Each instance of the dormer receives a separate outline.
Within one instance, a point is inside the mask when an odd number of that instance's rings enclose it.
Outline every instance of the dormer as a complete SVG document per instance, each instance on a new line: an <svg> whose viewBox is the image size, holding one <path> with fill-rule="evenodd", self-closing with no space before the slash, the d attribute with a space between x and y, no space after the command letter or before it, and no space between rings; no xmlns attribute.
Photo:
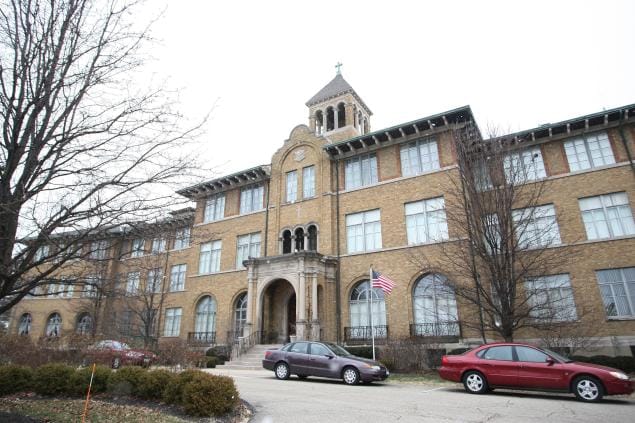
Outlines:
<svg viewBox="0 0 635 423"><path fill-rule="evenodd" d="M365 134L370 133L370 117L372 113L363 101L342 75L338 67L338 71L335 77L306 103L310 110L309 127L316 135L328 138L331 142L335 142Z"/></svg>

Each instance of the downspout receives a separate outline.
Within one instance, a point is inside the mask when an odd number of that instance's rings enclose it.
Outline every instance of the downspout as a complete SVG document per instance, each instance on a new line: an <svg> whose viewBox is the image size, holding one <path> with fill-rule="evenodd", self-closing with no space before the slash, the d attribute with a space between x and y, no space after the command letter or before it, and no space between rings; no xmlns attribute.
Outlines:
<svg viewBox="0 0 635 423"><path fill-rule="evenodd" d="M627 154L630 165L634 174L635 172L635 164L630 150L628 144L627 140L624 133L624 123L626 119L624 110L621 110L621 116L620 123L618 129L622 143Z"/></svg>
<svg viewBox="0 0 635 423"><path fill-rule="evenodd" d="M339 184L339 170L340 164L338 158L335 162L336 170L335 168L336 184L336 251L337 255L336 276L336 340L339 345L341 342L341 300L340 296L341 292L340 275L340 257L341 253L340 244L340 214L339 193L340 189Z"/></svg>
<svg viewBox="0 0 635 423"><path fill-rule="evenodd" d="M270 191L270 187L271 179L269 179L267 183L267 193L266 197L265 216L265 224L264 247L264 257L267 257L268 237L268 227L269 213Z"/></svg>

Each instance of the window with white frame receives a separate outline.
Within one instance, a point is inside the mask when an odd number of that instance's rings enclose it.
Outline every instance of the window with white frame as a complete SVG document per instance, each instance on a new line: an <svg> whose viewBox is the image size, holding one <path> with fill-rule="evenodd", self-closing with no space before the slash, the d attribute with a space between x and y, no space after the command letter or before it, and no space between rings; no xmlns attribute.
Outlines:
<svg viewBox="0 0 635 423"><path fill-rule="evenodd" d="M159 238L154 238L152 241L151 250L152 254L158 254L166 251L166 239L162 237L157 237Z"/></svg>
<svg viewBox="0 0 635 423"><path fill-rule="evenodd" d="M303 199L314 197L316 193L315 184L315 166L309 166L303 168Z"/></svg>
<svg viewBox="0 0 635 423"><path fill-rule="evenodd" d="M579 204L586 230L588 240L610 238L635 234L635 224L626 192L608 194L580 199Z"/></svg>
<svg viewBox="0 0 635 423"><path fill-rule="evenodd" d="M297 196L298 182L297 171L294 170L286 173L286 202L291 203L297 201Z"/></svg>
<svg viewBox="0 0 635 423"><path fill-rule="evenodd" d="M217 240L202 244L200 246L199 269L199 274L205 274L219 272L220 270L220 263L222 244L222 240Z"/></svg>
<svg viewBox="0 0 635 423"><path fill-rule="evenodd" d="M367 280L358 283L352 291L349 300L350 324L350 332L349 336L353 339L358 338L366 339L371 338L371 318L374 329L374 334L376 338L384 338L387 336L386 327L386 310L384 292L379 288L372 288ZM369 296L373 300L369 301Z"/></svg>
<svg viewBox="0 0 635 423"><path fill-rule="evenodd" d="M165 314L164 332L164 336L169 337L178 337L180 332L180 325L182 312L182 308L167 308Z"/></svg>
<svg viewBox="0 0 635 423"><path fill-rule="evenodd" d="M47 320L47 324L45 333L47 337L59 337L61 333L62 318L59 313L52 313Z"/></svg>
<svg viewBox="0 0 635 423"><path fill-rule="evenodd" d="M159 268L154 268L149 270L147 274L146 287L146 292L151 293L158 293L162 292L163 269Z"/></svg>
<svg viewBox="0 0 635 423"><path fill-rule="evenodd" d="M190 243L190 227L186 227L182 228L176 230L175 236L174 249L176 250L183 249L189 247Z"/></svg>
<svg viewBox="0 0 635 423"><path fill-rule="evenodd" d="M603 132L597 134L589 135L565 141L564 146L569 165L570 171L578 171L616 163L607 133Z"/></svg>
<svg viewBox="0 0 635 423"><path fill-rule="evenodd" d="M460 332L456 299L454 293L450 287L445 276L438 274L428 274L419 278L415 285L413 296L414 330L414 335L421 336L458 336Z"/></svg>
<svg viewBox="0 0 635 423"><path fill-rule="evenodd" d="M24 336L29 334L31 330L32 322L32 316L28 313L26 313L21 316L19 323L18 331L18 335Z"/></svg>
<svg viewBox="0 0 635 423"><path fill-rule="evenodd" d="M209 198L208 198L205 204L204 215L204 222L210 222L222 219L224 218L225 204L225 194L218 194L214 196Z"/></svg>
<svg viewBox="0 0 635 423"><path fill-rule="evenodd" d="M635 267L629 267L627 268L619 268L602 270L596 271L597 278L605 309L608 318L635 318Z"/></svg>
<svg viewBox="0 0 635 423"><path fill-rule="evenodd" d="M81 294L82 297L93 298L97 296L98 289L102 288L103 278L98 275L91 275L86 277L84 285Z"/></svg>
<svg viewBox="0 0 635 423"><path fill-rule="evenodd" d="M346 160L345 165L345 188L347 190L369 185L374 184L378 182L377 163L377 159L375 153L368 154L357 156Z"/></svg>
<svg viewBox="0 0 635 423"><path fill-rule="evenodd" d="M347 250L350 253L382 249L381 225L379 208L374 210L352 214L346 216L347 242Z"/></svg>
<svg viewBox="0 0 635 423"><path fill-rule="evenodd" d="M92 332L93 320L89 313L82 313L78 318L76 326L76 333L80 335L88 335Z"/></svg>
<svg viewBox="0 0 635 423"><path fill-rule="evenodd" d="M127 272L126 289L126 294L129 295L135 295L138 293L140 277L140 272L129 272L128 274Z"/></svg>
<svg viewBox="0 0 635 423"><path fill-rule="evenodd" d="M49 245L42 245L38 247L34 256L34 260L37 261L42 260L48 256L49 254Z"/></svg>
<svg viewBox="0 0 635 423"><path fill-rule="evenodd" d="M405 204L405 209L407 233L408 242L410 245L429 242L437 242L448 238L448 230L443 196L436 198Z"/></svg>
<svg viewBox="0 0 635 423"><path fill-rule="evenodd" d="M525 288L528 299L529 311L530 316L538 321L550 322L573 321L577 320L577 313L569 276L568 274L555 275L532 278L525 281Z"/></svg>
<svg viewBox="0 0 635 423"><path fill-rule="evenodd" d="M502 252L502 243L501 230L497 214L493 213L491 214L487 214L482 217L482 225L484 249L490 254L498 254Z"/></svg>
<svg viewBox="0 0 635 423"><path fill-rule="evenodd" d="M67 280L62 286L63 286L62 290L61 295L64 298L72 298L73 296L75 283L72 281Z"/></svg>
<svg viewBox="0 0 635 423"><path fill-rule="evenodd" d="M508 184L521 184L530 181L534 181L546 177L546 173L540 147L535 146L507 154L504 159L504 169L506 180Z"/></svg>
<svg viewBox="0 0 635 423"><path fill-rule="evenodd" d="M264 189L262 185L252 185L241 189L240 206L240 214L244 214L260 210L263 208L263 199Z"/></svg>
<svg viewBox="0 0 635 423"><path fill-rule="evenodd" d="M259 257L260 255L261 234L259 232L245 235L239 236L237 242L236 268L243 268L243 261L247 260L250 257Z"/></svg>
<svg viewBox="0 0 635 423"><path fill-rule="evenodd" d="M91 243L90 250L91 248L90 255L90 259L102 260L106 258L109 245L108 240L98 240Z"/></svg>
<svg viewBox="0 0 635 423"><path fill-rule="evenodd" d="M144 239L133 239L132 244L131 258L132 257L140 257L144 255L144 251L145 241Z"/></svg>
<svg viewBox="0 0 635 423"><path fill-rule="evenodd" d="M516 234L521 248L532 248L545 247L560 244L561 240L554 206L550 204L542 206L526 208L524 209L514 210L512 215L514 222Z"/></svg>
<svg viewBox="0 0 635 423"><path fill-rule="evenodd" d="M401 146L400 150L401 166L402 176L409 176L416 175L440 168L437 141L433 138L426 138L410 142Z"/></svg>
<svg viewBox="0 0 635 423"><path fill-rule="evenodd" d="M197 304L196 308L195 325L195 337L202 340L210 338L211 333L215 332L216 312L217 307L215 299L208 295L201 298Z"/></svg>
<svg viewBox="0 0 635 423"><path fill-rule="evenodd" d="M493 188L493 184L492 179L490 173L490 165L487 160L478 160L473 163L472 173L474 186L477 191L485 191Z"/></svg>
<svg viewBox="0 0 635 423"><path fill-rule="evenodd" d="M186 272L186 264L178 264L171 267L170 284L170 292L179 291L183 291L184 287Z"/></svg>

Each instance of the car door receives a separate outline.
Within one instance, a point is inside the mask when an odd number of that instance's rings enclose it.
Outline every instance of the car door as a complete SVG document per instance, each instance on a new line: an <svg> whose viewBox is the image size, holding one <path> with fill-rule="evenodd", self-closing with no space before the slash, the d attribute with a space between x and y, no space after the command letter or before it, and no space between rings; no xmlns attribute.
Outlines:
<svg viewBox="0 0 635 423"><path fill-rule="evenodd" d="M310 375L325 377L334 377L330 370L335 354L332 352L325 346L319 343L310 343L310 365Z"/></svg>
<svg viewBox="0 0 635 423"><path fill-rule="evenodd" d="M479 364L484 373L487 380L490 385L503 386L516 386L518 382L518 364L514 359L512 346L507 345L503 346L494 346L489 348L481 353Z"/></svg>
<svg viewBox="0 0 635 423"><path fill-rule="evenodd" d="M307 342L295 342L289 349L287 353L287 359L290 368L290 372L294 374L300 374L304 375L309 371L310 363L309 353L308 349L309 343Z"/></svg>
<svg viewBox="0 0 635 423"><path fill-rule="evenodd" d="M519 364L518 373L518 382L520 387L540 389L554 389L559 390L567 388L567 382L563 365L538 349L525 346L516 346L515 348ZM546 361L551 358L551 361Z"/></svg>

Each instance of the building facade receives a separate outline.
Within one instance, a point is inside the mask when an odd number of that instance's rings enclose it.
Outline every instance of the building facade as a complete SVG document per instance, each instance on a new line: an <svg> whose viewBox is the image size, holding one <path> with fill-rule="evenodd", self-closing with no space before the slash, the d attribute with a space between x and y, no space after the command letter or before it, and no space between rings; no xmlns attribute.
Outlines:
<svg viewBox="0 0 635 423"><path fill-rule="evenodd" d="M12 310L10 331L39 338L92 331L101 334L152 334L162 340L179 337L199 346L233 343L237 337L250 337L262 343L281 343L293 339L326 339L348 344L369 344L371 320L378 343L405 338L434 338L448 349L480 341L478 330L463 323L477 311L438 286L450 273L443 268L442 247L465 236L447 221L444 197L452 188L451 176L458 171L454 132L475 119L467 106L373 132L370 127L371 111L340 73L306 103L310 122L296 126L272 157L270 163L184 188L177 192L196 203L194 208L178 212L149 232L115 232L107 239L94 241L95 262L82 265L81 278L105 278L113 287L98 309L94 307L94 293L53 287L48 296L26 299ZM557 225L559 241L555 248L574 249L576 259L540 278L544 292L566 294L582 319L595 327L598 346L610 354L630 354L635 346L635 225L632 212L635 201L635 104L513 134L523 141L517 160L531 157L537 179L551 181L542 201ZM369 287L369 270L371 266L397 283L390 295ZM426 256L426 266L412 259L415 255ZM141 301L145 311L131 310ZM533 339L530 331L519 338Z"/></svg>

